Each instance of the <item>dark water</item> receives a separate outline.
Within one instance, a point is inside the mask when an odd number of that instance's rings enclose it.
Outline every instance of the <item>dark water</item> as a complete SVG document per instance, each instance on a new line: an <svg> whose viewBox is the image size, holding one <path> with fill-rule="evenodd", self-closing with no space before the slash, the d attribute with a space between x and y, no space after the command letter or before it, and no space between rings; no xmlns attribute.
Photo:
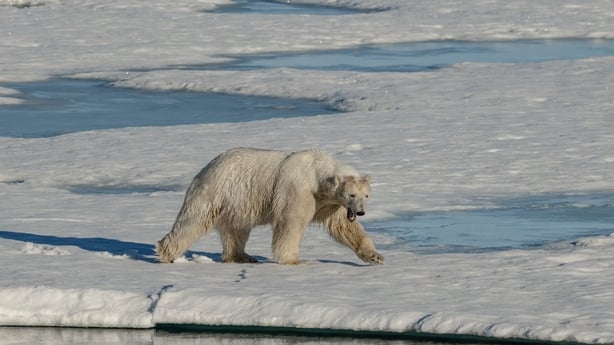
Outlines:
<svg viewBox="0 0 614 345"><path fill-rule="evenodd" d="M0 106L0 136L33 138L54 136L73 132L128 127L182 125L207 123L238 122L335 113L325 105L314 100L193 92L184 91L160 92L123 88L111 87L100 81L60 79L2 85L22 92L19 97L26 100L25 104Z"/></svg>
<svg viewBox="0 0 614 345"><path fill-rule="evenodd" d="M172 332L149 329L141 330L119 329L74 328L34 327L0 327L0 335L2 339L2 344L55 345L159 345L163 344L176 345L250 345L254 344L265 345L288 345L292 344L355 345L455 345L459 344L472 345L485 344L479 340L473 341L459 336L457 340L418 339L385 339L368 337L364 338L339 337L335 336L307 336L280 334L238 333ZM498 345L492 339L488 339L487 344Z"/></svg>
<svg viewBox="0 0 614 345"><path fill-rule="evenodd" d="M500 205L494 208L458 211L414 213L393 219L365 223L365 227L370 231L383 233L394 238L394 243L389 245L388 249L405 250L427 253L456 252L469 252L518 248L531 248L561 241L572 241L580 237L599 235L608 235L614 232L614 193L597 193L588 195L552 195L500 201Z"/></svg>

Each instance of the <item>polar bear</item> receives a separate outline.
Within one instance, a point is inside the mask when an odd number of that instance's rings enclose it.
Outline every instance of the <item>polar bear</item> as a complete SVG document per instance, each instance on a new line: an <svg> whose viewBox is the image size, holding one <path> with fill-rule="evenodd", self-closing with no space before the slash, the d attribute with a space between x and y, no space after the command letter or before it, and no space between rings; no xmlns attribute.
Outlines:
<svg viewBox="0 0 614 345"><path fill-rule="evenodd" d="M353 168L318 150L290 152L245 148L235 148L221 154L215 158L196 175L187 190L184 201L171 231L155 245L161 262L170 263L182 255L194 241L215 228L219 231L223 247L222 262L249 263L258 261L244 252L252 228L258 225L271 224L273 231L272 248L274 257L279 264L292 265L301 263L299 249L305 228L310 222L324 224L333 239L351 248L361 260L373 264L383 264L383 257L377 252L371 239L355 217L365 215L367 199L370 189L370 176L360 176Z"/></svg>

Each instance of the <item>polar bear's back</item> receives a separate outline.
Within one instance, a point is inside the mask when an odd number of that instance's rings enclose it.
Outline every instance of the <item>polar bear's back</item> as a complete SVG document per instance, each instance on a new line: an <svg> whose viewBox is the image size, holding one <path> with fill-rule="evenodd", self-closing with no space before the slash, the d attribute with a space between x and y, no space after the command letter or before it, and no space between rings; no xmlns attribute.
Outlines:
<svg viewBox="0 0 614 345"><path fill-rule="evenodd" d="M327 177L337 175L353 175L358 176L357 172L350 166L342 163L337 160L328 153L314 149L292 152L241 147L231 149L219 155L206 166L199 174L216 173L222 173L229 179L236 181L240 181L249 178L260 180L268 178L270 182L278 177L280 169L287 167L295 168L303 173L312 172L323 177Z"/></svg>
<svg viewBox="0 0 614 345"><path fill-rule="evenodd" d="M234 148L223 153L212 160L199 174L220 174L215 179L227 180L235 182L240 184L258 182L274 177L280 164L290 153L279 151L248 148Z"/></svg>
<svg viewBox="0 0 614 345"><path fill-rule="evenodd" d="M298 184L314 193L318 190L320 181L343 171L343 175L356 173L352 168L339 162L327 153L316 150L311 150L292 152L246 148L234 148L219 155L215 158L196 175L186 194L186 199L192 198L196 201L209 203L201 206L216 210L222 215L220 219L230 220L234 227L249 227L270 222L276 187L286 184L282 189L287 192L287 184Z"/></svg>
<svg viewBox="0 0 614 345"><path fill-rule="evenodd" d="M228 226L239 228L250 228L256 225L266 224L270 222L272 202L275 184L280 165L291 153L282 151L267 150L250 148L234 148L218 155L195 176L186 194L186 200L192 199L196 202L203 203L201 207L213 210L219 215L218 219L224 219L227 224L217 224L221 227Z"/></svg>

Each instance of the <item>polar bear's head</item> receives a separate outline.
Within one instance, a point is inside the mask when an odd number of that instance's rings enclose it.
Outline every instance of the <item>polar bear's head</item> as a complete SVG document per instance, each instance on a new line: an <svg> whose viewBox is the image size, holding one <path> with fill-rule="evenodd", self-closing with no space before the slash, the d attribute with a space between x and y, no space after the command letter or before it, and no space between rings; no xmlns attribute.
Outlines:
<svg viewBox="0 0 614 345"><path fill-rule="evenodd" d="M335 197L338 202L347 209L347 219L352 222L356 219L356 216L362 216L365 214L368 196L371 190L370 185L371 177L367 175L362 177L350 176L335 176Z"/></svg>

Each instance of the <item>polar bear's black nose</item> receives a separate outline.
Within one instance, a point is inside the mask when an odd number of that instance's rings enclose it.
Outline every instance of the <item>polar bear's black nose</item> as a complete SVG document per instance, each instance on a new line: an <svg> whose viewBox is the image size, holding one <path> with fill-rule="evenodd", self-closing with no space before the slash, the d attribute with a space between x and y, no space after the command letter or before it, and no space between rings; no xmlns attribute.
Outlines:
<svg viewBox="0 0 614 345"><path fill-rule="evenodd" d="M358 216L364 216L365 214L365 212L364 211L360 211L356 213Z"/></svg>

